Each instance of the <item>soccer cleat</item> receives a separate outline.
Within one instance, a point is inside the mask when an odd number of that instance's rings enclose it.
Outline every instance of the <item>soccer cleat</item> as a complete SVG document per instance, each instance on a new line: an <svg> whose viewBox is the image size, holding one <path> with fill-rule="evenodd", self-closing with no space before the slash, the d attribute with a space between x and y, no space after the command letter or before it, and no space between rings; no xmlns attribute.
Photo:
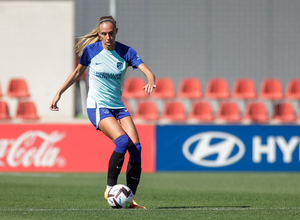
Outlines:
<svg viewBox="0 0 300 220"><path fill-rule="evenodd" d="M133 198L133 200L129 208L138 209L146 209L146 207L138 205L136 201L135 202L135 198Z"/></svg>
<svg viewBox="0 0 300 220"><path fill-rule="evenodd" d="M108 194L108 193L105 189L104 196L104 197L107 202Z"/></svg>

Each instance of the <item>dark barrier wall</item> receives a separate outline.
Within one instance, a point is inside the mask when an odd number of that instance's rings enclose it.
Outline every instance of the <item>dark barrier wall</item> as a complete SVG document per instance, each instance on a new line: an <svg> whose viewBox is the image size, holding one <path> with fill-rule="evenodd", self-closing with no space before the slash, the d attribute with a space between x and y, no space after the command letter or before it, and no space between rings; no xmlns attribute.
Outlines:
<svg viewBox="0 0 300 220"><path fill-rule="evenodd" d="M181 126L157 126L156 131L157 142L156 171L300 171L299 154L300 132L300 126L294 126L235 126Z"/></svg>

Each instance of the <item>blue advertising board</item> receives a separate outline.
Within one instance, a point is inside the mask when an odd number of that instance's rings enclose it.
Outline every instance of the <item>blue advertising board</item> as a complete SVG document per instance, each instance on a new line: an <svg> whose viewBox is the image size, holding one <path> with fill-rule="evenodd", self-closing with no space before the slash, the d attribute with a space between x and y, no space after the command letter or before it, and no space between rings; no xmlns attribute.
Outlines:
<svg viewBox="0 0 300 220"><path fill-rule="evenodd" d="M294 125L281 125L279 126L265 125L173 125L162 125L156 127L156 170L159 171L300 171L300 126Z"/></svg>

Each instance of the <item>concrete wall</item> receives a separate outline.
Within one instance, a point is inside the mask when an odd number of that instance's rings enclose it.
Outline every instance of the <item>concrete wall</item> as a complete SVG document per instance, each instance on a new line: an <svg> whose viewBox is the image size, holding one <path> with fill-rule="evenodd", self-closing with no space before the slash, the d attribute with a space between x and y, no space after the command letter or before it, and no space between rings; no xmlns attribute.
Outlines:
<svg viewBox="0 0 300 220"><path fill-rule="evenodd" d="M59 104L60 112L50 112L49 105L57 91L74 68L74 54L73 50L74 42L74 17L75 9L73 1L0 1L0 65L1 69L0 74L0 82L1 90L4 95L3 99L9 103L10 113L13 118L16 112L17 100L5 96L7 90L9 79L17 77L25 78L29 87L30 96L29 100L33 101L36 105L39 116L51 120L51 118L71 118L74 114L74 88L72 88L64 94Z"/></svg>

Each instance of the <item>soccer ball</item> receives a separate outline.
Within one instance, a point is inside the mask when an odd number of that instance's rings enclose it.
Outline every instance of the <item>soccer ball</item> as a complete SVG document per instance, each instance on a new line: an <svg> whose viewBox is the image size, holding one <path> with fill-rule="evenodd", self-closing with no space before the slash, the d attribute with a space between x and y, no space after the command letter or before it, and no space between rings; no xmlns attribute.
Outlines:
<svg viewBox="0 0 300 220"><path fill-rule="evenodd" d="M129 208L133 200L133 194L131 190L128 186L122 184L118 184L118 185L113 186L111 190L108 193L107 201L109 205L113 208Z"/></svg>

